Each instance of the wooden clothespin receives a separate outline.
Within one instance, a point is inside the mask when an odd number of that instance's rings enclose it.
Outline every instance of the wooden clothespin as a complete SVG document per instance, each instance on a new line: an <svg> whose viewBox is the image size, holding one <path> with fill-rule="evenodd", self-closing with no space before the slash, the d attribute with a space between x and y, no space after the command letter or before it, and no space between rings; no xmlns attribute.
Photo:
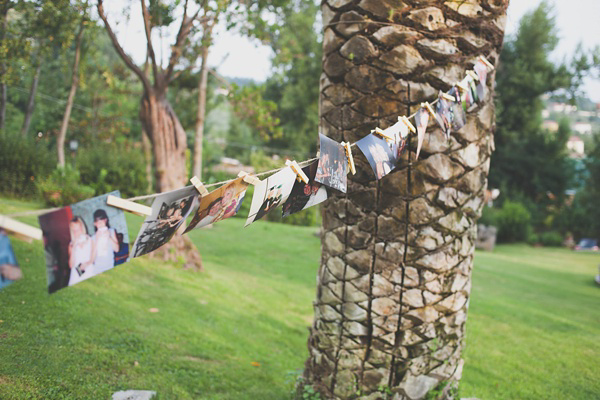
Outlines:
<svg viewBox="0 0 600 400"><path fill-rule="evenodd" d="M442 92L440 96L445 99L449 101L455 102L456 101L455 97L446 93Z"/></svg>
<svg viewBox="0 0 600 400"><path fill-rule="evenodd" d="M377 135L388 141L395 141L395 138L386 133L385 131L377 127L373 130L370 132Z"/></svg>
<svg viewBox="0 0 600 400"><path fill-rule="evenodd" d="M491 70L493 70L495 69L494 65L489 62L485 56L481 55L477 58L480 60Z"/></svg>
<svg viewBox="0 0 600 400"><path fill-rule="evenodd" d="M30 243L34 240L41 240L43 235L41 229L25 224L13 219L3 215L0 215L0 228L10 232L20 239L26 241Z"/></svg>
<svg viewBox="0 0 600 400"><path fill-rule="evenodd" d="M431 115L431 116L435 118L436 116L435 112L432 107L429 103L430 102L424 102L426 103L421 103L421 107L424 108L428 109L427 110Z"/></svg>
<svg viewBox="0 0 600 400"><path fill-rule="evenodd" d="M208 196L209 192L199 179L197 176L193 176L190 180L190 181L199 193L200 193L201 197Z"/></svg>
<svg viewBox="0 0 600 400"><path fill-rule="evenodd" d="M478 76L475 72L471 70L467 70L467 72L466 72L473 80L478 81L479 81L479 77Z"/></svg>
<svg viewBox="0 0 600 400"><path fill-rule="evenodd" d="M412 133L416 133L416 129L406 116L401 116L403 117L398 117L398 120L403 122L409 129Z"/></svg>
<svg viewBox="0 0 600 400"><path fill-rule="evenodd" d="M461 82L456 82L455 85L456 87L464 92L467 92L468 90L468 89L464 81L459 81Z"/></svg>
<svg viewBox="0 0 600 400"><path fill-rule="evenodd" d="M244 171L240 171L238 175L238 178L242 177L244 182L248 183L249 184L256 185L261 182L257 177L253 176L248 173Z"/></svg>
<svg viewBox="0 0 600 400"><path fill-rule="evenodd" d="M355 165L353 158L351 147L350 143L344 142L341 143L345 150L347 156L350 169L353 175L356 174L356 170Z"/></svg>
<svg viewBox="0 0 600 400"><path fill-rule="evenodd" d="M142 216L148 216L152 215L152 208L141 204L118 197L111 195L107 196L107 205L111 206Z"/></svg>
<svg viewBox="0 0 600 400"><path fill-rule="evenodd" d="M305 184L309 184L309 180L305 173L302 170L298 164L294 159L294 161L286 160L285 164L291 168L297 175L297 180L300 181L304 182Z"/></svg>

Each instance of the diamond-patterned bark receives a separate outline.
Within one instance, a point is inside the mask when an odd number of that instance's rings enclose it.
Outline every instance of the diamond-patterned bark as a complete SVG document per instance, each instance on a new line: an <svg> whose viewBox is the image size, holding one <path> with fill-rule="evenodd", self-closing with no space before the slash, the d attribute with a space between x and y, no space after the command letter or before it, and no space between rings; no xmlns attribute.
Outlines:
<svg viewBox="0 0 600 400"><path fill-rule="evenodd" d="M420 399L442 382L456 382L461 378L463 364L461 357L471 282L476 220L481 212L493 142L494 108L492 100L494 73L489 73L487 96L480 105L468 113L466 126L447 140L432 118L419 160L414 161L415 141L410 146L410 163L406 152L397 169L380 181L376 181L364 156L354 151L357 175L349 175L348 194L334 194L323 208L322 260L319 272L314 322L308 344L309 352L304 379L327 398L344 399L353 398L378 399L380 387L390 387L394 399ZM396 122L396 116L414 112L421 102L434 100L438 90L446 90L463 77L480 54L497 64L508 0L429 1L403 0L328 0L323 3L324 39L323 74L321 78L321 132L335 140L355 142L377 127L385 128Z"/></svg>

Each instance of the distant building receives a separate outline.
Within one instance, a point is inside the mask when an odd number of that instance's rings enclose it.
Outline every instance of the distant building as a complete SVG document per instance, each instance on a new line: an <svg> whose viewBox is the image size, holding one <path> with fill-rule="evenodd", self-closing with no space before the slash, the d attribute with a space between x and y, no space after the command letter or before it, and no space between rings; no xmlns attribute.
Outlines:
<svg viewBox="0 0 600 400"><path fill-rule="evenodd" d="M573 130L578 133L584 135L591 134L592 132L592 125L588 123L576 122L573 126Z"/></svg>
<svg viewBox="0 0 600 400"><path fill-rule="evenodd" d="M558 122L550 120L546 120L542 122L542 128L549 131L550 132L557 132L559 127L559 126Z"/></svg>
<svg viewBox="0 0 600 400"><path fill-rule="evenodd" d="M574 157L581 157L584 155L585 149L584 142L580 137L576 136L571 136L568 141L567 143L567 147Z"/></svg>
<svg viewBox="0 0 600 400"><path fill-rule="evenodd" d="M549 106L550 111L559 113L568 114L572 113L578 110L576 106L564 103L550 103Z"/></svg>

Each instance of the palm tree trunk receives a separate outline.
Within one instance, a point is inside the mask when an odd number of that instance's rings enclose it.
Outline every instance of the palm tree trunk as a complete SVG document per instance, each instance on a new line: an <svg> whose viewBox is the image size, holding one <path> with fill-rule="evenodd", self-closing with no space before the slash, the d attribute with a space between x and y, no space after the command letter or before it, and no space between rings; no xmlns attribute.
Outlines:
<svg viewBox="0 0 600 400"><path fill-rule="evenodd" d="M348 195L334 194L323 207L322 257L319 271L314 321L308 342L309 355L303 381L317 390L327 399L365 398L422 399L435 387L444 387L442 397L450 398L462 374L465 326L471 283L476 221L481 212L493 142L494 113L493 92L494 74L488 78L488 93L479 109L468 116L468 123L448 141L432 122L418 162L414 161L415 139L396 170L377 182L364 156L355 154L358 173L349 177ZM464 76L479 54L496 63L502 42L507 0L477 0L423 4L411 1L401 3L366 0L359 2L328 0L322 6L325 33L320 105L321 132L338 141L357 141L376 127L386 128L397 121L397 116L414 112L421 102L434 100L438 90L447 90Z"/></svg>
<svg viewBox="0 0 600 400"><path fill-rule="evenodd" d="M66 106L57 141L58 164L61 168L65 166L64 146L71 112L79 80L79 66L81 51L81 44L83 36L84 26L84 19L82 19L76 39L75 55L72 73L72 84L68 96Z"/></svg>
<svg viewBox="0 0 600 400"><path fill-rule="evenodd" d="M33 79L30 91L27 107L21 132L22 136L26 136L30 125L35 106L35 97L37 90L41 68L41 62L36 68Z"/></svg>

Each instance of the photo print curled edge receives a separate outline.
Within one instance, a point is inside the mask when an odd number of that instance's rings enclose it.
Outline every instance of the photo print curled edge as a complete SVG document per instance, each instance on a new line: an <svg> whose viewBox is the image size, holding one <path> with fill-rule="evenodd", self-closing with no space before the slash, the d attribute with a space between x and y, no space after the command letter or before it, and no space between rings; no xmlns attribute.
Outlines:
<svg viewBox="0 0 600 400"><path fill-rule="evenodd" d="M286 167L281 170L256 184L254 190L250 211L245 224L246 227L275 209L279 205L284 203L288 198L296 181L297 174L289 167Z"/></svg>

